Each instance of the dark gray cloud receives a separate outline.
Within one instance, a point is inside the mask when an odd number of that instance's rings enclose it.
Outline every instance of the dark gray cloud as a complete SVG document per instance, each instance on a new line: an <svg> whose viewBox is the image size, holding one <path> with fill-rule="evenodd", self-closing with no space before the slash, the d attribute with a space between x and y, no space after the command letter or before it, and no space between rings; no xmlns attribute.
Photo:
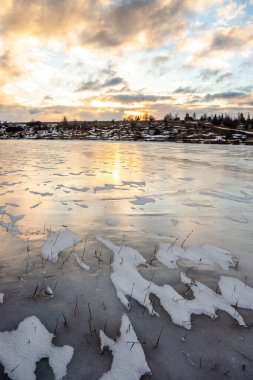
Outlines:
<svg viewBox="0 0 253 380"><path fill-rule="evenodd" d="M216 78L215 82L218 83L222 82L226 79L232 76L232 73L228 72L225 73L220 75Z"/></svg>
<svg viewBox="0 0 253 380"><path fill-rule="evenodd" d="M220 70L216 69L206 69L202 70L199 77L203 79L204 80L208 80L216 76L220 73Z"/></svg>
<svg viewBox="0 0 253 380"><path fill-rule="evenodd" d="M33 115L36 114L40 113L42 110L41 108L33 108L29 109L29 114Z"/></svg>
<svg viewBox="0 0 253 380"><path fill-rule="evenodd" d="M193 88L192 88L189 86L185 87L181 87L181 86L179 87L173 91L173 93L178 94L192 94L198 92L197 89Z"/></svg>
<svg viewBox="0 0 253 380"><path fill-rule="evenodd" d="M123 94L113 95L111 98L114 100L119 101L123 103L127 103L142 102L147 102L145 103L151 102L164 101L174 99L170 96L165 96L147 95L143 94L139 93L141 94Z"/></svg>
<svg viewBox="0 0 253 380"><path fill-rule="evenodd" d="M120 77L116 76L108 79L103 82L102 82L98 80L89 80L85 82L82 83L80 87L76 90L76 92L87 91L100 90L104 88L108 88L116 86L120 84L122 85L126 85L126 83L124 79Z"/></svg>
<svg viewBox="0 0 253 380"><path fill-rule="evenodd" d="M229 91L225 92L224 92L212 94L208 94L202 99L205 101L211 101L217 99L234 99L241 98L247 96L247 94L243 92Z"/></svg>

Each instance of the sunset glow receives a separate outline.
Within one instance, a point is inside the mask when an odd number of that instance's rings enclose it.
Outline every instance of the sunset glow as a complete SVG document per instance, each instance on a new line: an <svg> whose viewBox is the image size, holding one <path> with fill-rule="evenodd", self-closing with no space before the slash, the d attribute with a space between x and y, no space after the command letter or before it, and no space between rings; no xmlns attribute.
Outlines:
<svg viewBox="0 0 253 380"><path fill-rule="evenodd" d="M103 120L120 119L127 115L142 115L145 111L159 118L170 112L183 115L187 112L195 112L199 115L204 113L225 112L236 114L239 110L246 113L251 112L253 103L252 87L253 65L253 0L228 1L224 0L186 0L182 1L170 0L98 0L94 1L80 0L33 0L9 0L2 2L0 12L0 120L27 121L32 119L41 120L61 120L64 114L69 119Z"/></svg>

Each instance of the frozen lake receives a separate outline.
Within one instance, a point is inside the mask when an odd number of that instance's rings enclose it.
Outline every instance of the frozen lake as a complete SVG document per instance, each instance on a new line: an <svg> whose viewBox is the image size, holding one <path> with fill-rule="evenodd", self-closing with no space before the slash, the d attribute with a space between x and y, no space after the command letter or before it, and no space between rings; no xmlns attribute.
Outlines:
<svg viewBox="0 0 253 380"><path fill-rule="evenodd" d="M232 316L219 310L217 320L202 315L192 316L191 331L171 322L171 318L157 300L154 307L161 317L149 315L142 305L130 296L132 308L128 312L118 298L111 279L113 256L112 249L96 239L98 235L122 247L133 247L150 263L150 267L139 267L141 277L160 286L169 284L182 296L186 289L179 277L181 272L208 286L216 293L219 280L222 275L233 276L253 289L253 146L189 145L179 144L76 141L0 141L0 292L4 293L4 301L0 308L0 331L13 330L26 317L36 315L50 332L55 332L54 344L58 346L68 344L75 348L74 356L68 367L67 379L98 379L111 368L112 356L108 351L100 355L99 330L104 330L113 339L119 329L122 313L126 312L145 353L147 362L152 372L151 379L217 379L230 377L236 379L253 379L252 328L238 327ZM202 265L203 259L193 262L182 257L172 269L156 258L160 243L169 243L180 248L210 244L229 252L238 258L239 266L228 271L219 265ZM80 242L61 253L57 262L41 256L41 249L49 233L55 232L54 249L66 231L71 231L80 237ZM37 366L37 379L54 379L46 359ZM253 324L253 312L241 307L239 311L248 327ZM79 266L75 254L89 267L89 272ZM54 298L44 292L48 285L54 292ZM153 349L162 327L163 331L157 348ZM0 379L8 378L0 365Z"/></svg>

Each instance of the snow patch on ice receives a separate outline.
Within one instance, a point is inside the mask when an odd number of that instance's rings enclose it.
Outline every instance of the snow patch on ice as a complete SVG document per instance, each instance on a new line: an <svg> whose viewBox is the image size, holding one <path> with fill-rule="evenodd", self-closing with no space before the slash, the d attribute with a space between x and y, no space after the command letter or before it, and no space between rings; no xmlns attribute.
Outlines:
<svg viewBox="0 0 253 380"><path fill-rule="evenodd" d="M74 254L74 258L75 257L77 262L80 267L88 271L89 271L90 267L86 264L84 262L77 254Z"/></svg>
<svg viewBox="0 0 253 380"><path fill-rule="evenodd" d="M71 346L66 345L62 347L55 347L52 343L53 335L46 329L37 317L31 316L22 321L18 326L16 330L3 332L0 333L0 361L3 365L5 371L11 380L35 380L36 378L35 374L36 364L38 362L43 358L49 358L49 363L53 371L56 380L61 380L67 373L67 366L72 358L74 350Z"/></svg>
<svg viewBox="0 0 253 380"><path fill-rule="evenodd" d="M112 350L113 360L111 370L103 375L100 380L111 380L115 379L120 380L137 380L146 374L152 374L147 363L141 344L138 339L131 323L127 315L123 314L120 329L120 337L115 341L110 338L102 331L100 331L101 347L101 351L107 346L111 352Z"/></svg>
<svg viewBox="0 0 253 380"><path fill-rule="evenodd" d="M222 295L226 300L229 303L238 307L253 310L253 288L252 288L248 286L243 282L238 279L232 277L228 277L222 276L220 279L219 283L219 287Z"/></svg>
<svg viewBox="0 0 253 380"><path fill-rule="evenodd" d="M213 266L217 265L221 267L222 269L227 270L231 267L236 267L238 264L238 259L230 253L222 249L215 246L206 244L201 246L194 246L186 248L182 248L174 245L175 244L160 243L160 247L156 254L157 259L169 268L177 268L177 261L181 259L186 259L191 261L199 265L209 265Z"/></svg>
<svg viewBox="0 0 253 380"><path fill-rule="evenodd" d="M191 314L199 315L203 314L213 318L217 318L216 310L224 310L240 323L239 324L245 326L243 319L233 307L228 303L224 297L214 292L206 286L198 282L194 282L185 275L181 274L181 281L191 287L195 298L191 300L188 300L178 293L169 285L158 286L151 281L148 281L142 277L138 271L140 265L148 265L143 256L136 250L129 247L125 247L124 245L118 246L112 242L97 236L97 240L104 244L108 248L112 250L114 254L114 260L112 264L113 271L111 278L117 293L118 298L128 310L130 309L131 299L135 299L148 310L151 315L158 315L155 311L153 305L150 300L150 295L153 294L160 300L161 305L170 316L173 322L188 329L191 329Z"/></svg>
<svg viewBox="0 0 253 380"><path fill-rule="evenodd" d="M2 304L4 300L4 293L0 293L0 303Z"/></svg>
<svg viewBox="0 0 253 380"><path fill-rule="evenodd" d="M53 262L57 262L59 254L64 250L72 247L77 243L81 241L81 237L77 234L71 231L61 231L59 232L49 232L47 239L44 243L41 249L41 253L42 257Z"/></svg>

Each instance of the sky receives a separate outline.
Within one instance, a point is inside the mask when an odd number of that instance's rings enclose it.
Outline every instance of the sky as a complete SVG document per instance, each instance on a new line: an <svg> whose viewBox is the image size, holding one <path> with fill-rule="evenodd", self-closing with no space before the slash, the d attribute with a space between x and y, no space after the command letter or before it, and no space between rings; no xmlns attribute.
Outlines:
<svg viewBox="0 0 253 380"><path fill-rule="evenodd" d="M159 119L170 113L182 116L187 112L198 114L228 113L235 115L240 111L253 116L253 0L230 1L226 0L2 0L0 10L0 121L28 121L32 120L61 121L65 115L69 120L116 120L133 115L140 115L147 112Z"/></svg>

